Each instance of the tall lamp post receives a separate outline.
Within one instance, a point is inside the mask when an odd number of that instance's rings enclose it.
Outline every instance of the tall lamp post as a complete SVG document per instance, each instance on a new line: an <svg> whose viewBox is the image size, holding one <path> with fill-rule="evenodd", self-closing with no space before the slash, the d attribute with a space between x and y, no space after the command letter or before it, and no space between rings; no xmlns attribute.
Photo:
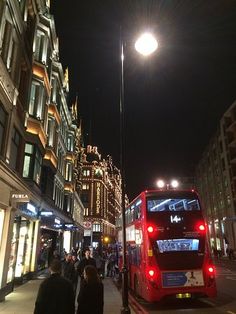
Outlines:
<svg viewBox="0 0 236 314"><path fill-rule="evenodd" d="M125 209L125 186L126 188L125 179L125 167L124 163L125 159L125 134L124 111L124 50L124 45L123 40L121 35L120 45L121 61L120 86L120 158L121 176L122 180L121 185L122 193L121 197L122 215L122 253L123 257L122 278L122 303L121 314L131 314L128 302L128 270L127 266L126 245L126 232ZM145 33L139 37L135 44L135 48L138 52L144 56L147 56L151 54L157 49L158 45L156 39L149 33Z"/></svg>

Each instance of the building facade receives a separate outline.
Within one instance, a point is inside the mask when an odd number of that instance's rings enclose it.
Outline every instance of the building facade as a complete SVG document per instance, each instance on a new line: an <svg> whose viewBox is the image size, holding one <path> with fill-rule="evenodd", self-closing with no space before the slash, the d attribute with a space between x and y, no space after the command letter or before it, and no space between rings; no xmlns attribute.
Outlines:
<svg viewBox="0 0 236 314"><path fill-rule="evenodd" d="M225 254L227 249L236 250L236 102L234 102L230 108L226 111L220 121L217 131L206 148L196 170L196 178L197 186L204 204L205 210L205 214L209 228L210 242L212 248L215 248Z"/></svg>
<svg viewBox="0 0 236 314"><path fill-rule="evenodd" d="M68 109L67 96L69 91L68 78L68 73L63 71L62 65L59 61L59 50L54 21L53 17L50 13L49 1L43 0L0 0L0 7L0 300L13 289L13 285L16 280L21 281L29 277L39 269L47 266L54 250L68 249L82 241L83 233L83 206L78 194L75 169L76 161L80 154L77 137L81 135L76 115Z"/></svg>
<svg viewBox="0 0 236 314"><path fill-rule="evenodd" d="M103 160L101 156L98 152L97 147L93 147L88 145L81 156L82 168L80 179L82 186L81 197L84 207L84 246L92 246L95 248L114 243L116 242L116 232L115 219L121 214L121 177L120 172L114 165L110 156Z"/></svg>

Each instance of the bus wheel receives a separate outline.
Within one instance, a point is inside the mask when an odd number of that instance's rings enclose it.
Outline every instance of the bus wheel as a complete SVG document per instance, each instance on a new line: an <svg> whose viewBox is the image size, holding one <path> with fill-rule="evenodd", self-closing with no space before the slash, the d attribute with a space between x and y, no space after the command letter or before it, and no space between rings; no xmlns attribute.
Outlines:
<svg viewBox="0 0 236 314"><path fill-rule="evenodd" d="M134 293L136 298L140 298L139 286L139 282L137 276L135 276L134 279Z"/></svg>

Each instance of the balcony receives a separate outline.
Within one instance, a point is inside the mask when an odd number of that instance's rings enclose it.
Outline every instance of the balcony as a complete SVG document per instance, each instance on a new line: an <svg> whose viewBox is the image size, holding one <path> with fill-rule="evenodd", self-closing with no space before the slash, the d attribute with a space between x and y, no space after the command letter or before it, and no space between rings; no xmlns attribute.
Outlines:
<svg viewBox="0 0 236 314"><path fill-rule="evenodd" d="M44 165L49 166L51 168L56 171L57 167L57 164L58 160L56 155L52 147L46 147L44 158Z"/></svg>
<svg viewBox="0 0 236 314"><path fill-rule="evenodd" d="M27 132L37 136L39 139L44 149L46 146L47 139L46 134L43 128L42 121L32 117L28 117L26 124L26 130Z"/></svg>
<svg viewBox="0 0 236 314"><path fill-rule="evenodd" d="M68 191L72 193L74 192L74 182L65 182L64 187L65 191Z"/></svg>
<svg viewBox="0 0 236 314"><path fill-rule="evenodd" d="M49 80L47 72L45 66L39 63L34 63L33 67L32 71L33 69L33 74L37 77L44 81L48 95L50 95L50 93L51 89Z"/></svg>
<svg viewBox="0 0 236 314"><path fill-rule="evenodd" d="M51 105L50 103L48 110L48 114L52 115L55 119L58 125L60 124L61 120L61 118L57 108L56 104L52 103Z"/></svg>

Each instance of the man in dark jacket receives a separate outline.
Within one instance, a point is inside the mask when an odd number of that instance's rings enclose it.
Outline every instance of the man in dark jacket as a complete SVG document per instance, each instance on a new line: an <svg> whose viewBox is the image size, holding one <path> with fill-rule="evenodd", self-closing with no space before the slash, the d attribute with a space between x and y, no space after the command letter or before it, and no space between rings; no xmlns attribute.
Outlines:
<svg viewBox="0 0 236 314"><path fill-rule="evenodd" d="M75 314L75 298L72 283L68 280L60 275L61 271L61 262L56 259L51 262L50 269L50 273L51 273L50 277L46 279L42 282L40 286L35 304L34 314Z"/></svg>
<svg viewBox="0 0 236 314"><path fill-rule="evenodd" d="M96 269L96 263L95 259L91 257L91 253L89 248L86 248L85 253L85 255L79 263L78 266L78 270L79 276L80 276L82 280L83 278L83 274L85 266L90 265L94 266Z"/></svg>

